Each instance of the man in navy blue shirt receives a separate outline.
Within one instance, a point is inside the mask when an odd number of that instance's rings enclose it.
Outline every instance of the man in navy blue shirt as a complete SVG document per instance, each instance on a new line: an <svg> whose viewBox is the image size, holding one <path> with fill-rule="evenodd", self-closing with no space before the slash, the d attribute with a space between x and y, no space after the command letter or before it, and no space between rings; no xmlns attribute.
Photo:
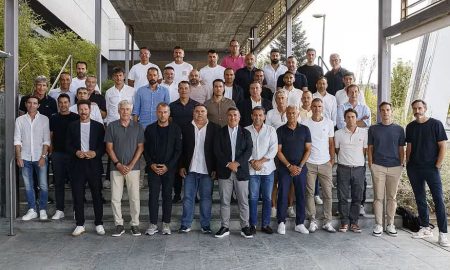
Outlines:
<svg viewBox="0 0 450 270"><path fill-rule="evenodd" d="M293 56L289 56L287 59L286 64L288 71L292 72L295 76L294 87L303 91L309 90L308 89L308 83L307 79L305 75L297 71L297 59ZM278 77L277 82L277 89L280 89L284 87L284 74Z"/></svg>
<svg viewBox="0 0 450 270"><path fill-rule="evenodd" d="M309 157L311 152L311 134L308 127L298 123L299 112L297 106L288 106L286 110L287 123L277 129L278 143L278 151L277 156L280 162L278 170L278 190L277 213L278 227L277 232L280 234L285 234L285 225L287 209L288 195L292 180L294 184L296 200L296 222L295 231L305 234L309 233L308 229L304 226L305 214L305 198L306 184L307 168L305 164Z"/></svg>
<svg viewBox="0 0 450 270"><path fill-rule="evenodd" d="M430 118L426 116L427 106L426 102L422 100L414 100L411 105L414 113L415 120L408 124L406 128L406 138L407 146L406 155L408 176L414 193L419 215L420 230L412 236L415 238L423 238L434 237L429 224L429 219L428 206L426 198L425 183L428 184L434 202L437 221L439 229L439 245L446 247L450 246L447 236L447 219L446 210L443 197L443 192L440 171L445 155L447 137L442 123L434 118Z"/></svg>

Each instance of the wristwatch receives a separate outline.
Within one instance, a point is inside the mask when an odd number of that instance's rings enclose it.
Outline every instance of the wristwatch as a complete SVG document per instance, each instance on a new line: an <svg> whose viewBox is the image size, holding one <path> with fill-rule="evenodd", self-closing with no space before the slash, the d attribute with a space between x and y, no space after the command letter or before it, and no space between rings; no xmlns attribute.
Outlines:
<svg viewBox="0 0 450 270"><path fill-rule="evenodd" d="M43 154L42 156L41 154L41 158L45 158L44 159L47 157L47 154Z"/></svg>
<svg viewBox="0 0 450 270"><path fill-rule="evenodd" d="M113 163L116 168L117 164L121 163L118 161L117 161Z"/></svg>

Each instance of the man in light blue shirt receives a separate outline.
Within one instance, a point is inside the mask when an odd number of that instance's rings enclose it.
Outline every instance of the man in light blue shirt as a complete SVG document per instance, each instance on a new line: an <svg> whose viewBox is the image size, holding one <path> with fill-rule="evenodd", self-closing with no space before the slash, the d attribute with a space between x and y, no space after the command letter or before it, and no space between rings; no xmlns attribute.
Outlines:
<svg viewBox="0 0 450 270"><path fill-rule="evenodd" d="M371 118L371 114L370 110L368 106L361 103L358 100L360 93L359 87L355 84L350 84L346 89L348 97L349 97L349 101L339 106L337 112L337 118L336 125L338 129L342 129L346 125L344 119L344 112L350 108L354 109L357 113L357 126L363 128L367 128L370 126Z"/></svg>
<svg viewBox="0 0 450 270"><path fill-rule="evenodd" d="M150 67L147 72L147 78L150 84L143 86L138 89L135 95L134 103L132 112L134 121L139 121L140 125L145 129L149 125L157 121L156 109L158 104L162 102L169 104L170 102L170 98L168 89L158 84L158 70L154 67Z"/></svg>

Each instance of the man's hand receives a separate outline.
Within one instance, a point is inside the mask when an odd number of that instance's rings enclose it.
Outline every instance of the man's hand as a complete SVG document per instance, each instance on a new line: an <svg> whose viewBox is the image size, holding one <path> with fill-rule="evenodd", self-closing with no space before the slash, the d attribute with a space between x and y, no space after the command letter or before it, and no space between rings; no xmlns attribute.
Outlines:
<svg viewBox="0 0 450 270"><path fill-rule="evenodd" d="M83 154L85 154L85 158L90 159L92 159L96 157L96 152L91 150L88 151Z"/></svg>
<svg viewBox="0 0 450 270"><path fill-rule="evenodd" d="M231 170L231 171L236 173L240 164L238 162L234 161L232 162L230 162L227 167Z"/></svg>
<svg viewBox="0 0 450 270"><path fill-rule="evenodd" d="M24 162L23 159L19 158L17 158L16 161L17 166L21 168L25 167L24 166Z"/></svg>
<svg viewBox="0 0 450 270"><path fill-rule="evenodd" d="M41 157L40 158L38 162L39 167L41 167L45 166L46 161L45 158Z"/></svg>
<svg viewBox="0 0 450 270"><path fill-rule="evenodd" d="M79 151L76 151L76 156L81 159L85 158L86 157L84 152L80 151L82 150L77 150Z"/></svg>
<svg viewBox="0 0 450 270"><path fill-rule="evenodd" d="M301 167L295 165L291 165L288 169L290 173L291 176L298 176L301 172L302 168L299 168Z"/></svg>
<svg viewBox="0 0 450 270"><path fill-rule="evenodd" d="M185 168L181 168L179 171L179 175L183 178L185 178L187 174L186 169Z"/></svg>

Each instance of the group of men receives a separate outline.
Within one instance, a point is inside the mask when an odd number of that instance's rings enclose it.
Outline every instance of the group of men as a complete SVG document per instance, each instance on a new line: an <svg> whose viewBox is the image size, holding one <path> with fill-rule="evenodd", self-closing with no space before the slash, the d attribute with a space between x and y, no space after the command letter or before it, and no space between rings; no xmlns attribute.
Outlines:
<svg viewBox="0 0 450 270"><path fill-rule="evenodd" d="M105 150L112 164L110 173L111 203L115 225L113 236L121 236L125 231L121 210L123 189L126 184L130 204L131 234L139 235L141 155L144 156L149 189L149 226L145 234L152 235L161 230L163 234L171 234L172 203L182 199L183 211L179 232L187 233L191 230L197 197L199 201L201 232L212 233L210 225L214 179L218 179L220 202L221 227L214 235L219 238L229 235L230 204L233 197L237 200L243 237L252 238L259 223L262 232L273 234L270 224L271 215L276 215L278 234L286 234L286 216L295 216L295 231L305 234L314 233L318 228L315 204L323 204L323 229L329 232L362 232L357 220L364 208L366 181L366 154L374 185L374 211L376 219L373 235L380 236L383 232L383 198L387 198L387 235L397 236L394 224L397 191L401 173L405 164L418 205L421 229L414 237L421 238L433 236L429 225L425 189L425 181L429 185L436 208L439 230L439 244L448 247L446 215L439 169L442 165L447 138L442 123L426 116L426 102L418 99L412 103L415 119L405 130L393 122L392 105L386 102L379 104L382 122L371 126L371 113L357 85L353 83L353 74L340 66L339 54L330 55L331 70L324 75L322 69L314 64L315 49L307 49L307 63L298 68L295 57L288 57L285 66L280 63L280 52L274 48L270 54L271 63L260 69L256 68L254 54L240 55L238 41L231 40L230 53L218 65L218 54L213 50L208 51L208 65L198 70L184 60L184 50L178 46L173 49L174 60L162 69L149 62L150 49L140 48L141 62L131 68L126 86L125 75L121 68L114 68L112 75L114 84L103 97L96 89L96 77L86 75L87 63L78 62L76 83L85 80L85 84L73 89L74 80L67 72L60 75L60 87L46 94L47 82L43 76L36 78L34 94L22 98L21 109L25 114L16 119L15 140L17 165L22 169L29 209L22 219L27 220L35 218L47 219L46 207L48 192L46 175L48 155L52 156L57 210L52 219L64 218L64 182L71 179L76 225L73 236L84 234L84 197L86 182L91 191L94 208L96 230L98 234L106 234L102 224L103 208L101 176L103 172L102 159ZM341 221L339 229L332 226L332 168L337 162L337 182L338 210ZM33 170L39 183L39 204L37 208L33 182ZM162 198L162 228L157 226L160 194ZM262 217L258 223L258 200L262 198ZM322 199L317 194L321 185ZM307 218L310 227L304 226Z"/></svg>

